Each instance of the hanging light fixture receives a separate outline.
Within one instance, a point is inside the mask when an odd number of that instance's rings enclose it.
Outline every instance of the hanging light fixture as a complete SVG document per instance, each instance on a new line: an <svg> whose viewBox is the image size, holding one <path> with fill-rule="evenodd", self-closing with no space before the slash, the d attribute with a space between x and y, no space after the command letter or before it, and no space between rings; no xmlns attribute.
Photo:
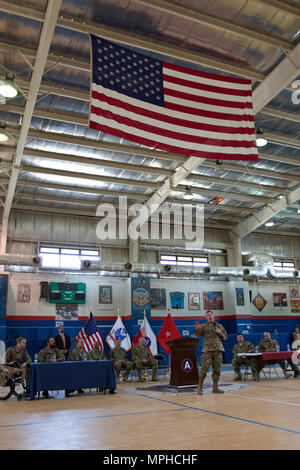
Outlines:
<svg viewBox="0 0 300 470"><path fill-rule="evenodd" d="M184 198L188 200L192 200L193 198L194 197L190 186L186 186L185 189Z"/></svg>
<svg viewBox="0 0 300 470"><path fill-rule="evenodd" d="M7 74L5 80L0 81L0 94L5 97L10 98L12 98L16 96L18 92L14 83L14 76L11 76Z"/></svg>
<svg viewBox="0 0 300 470"><path fill-rule="evenodd" d="M9 138L5 130L5 126L0 124L0 142L4 142L8 141Z"/></svg>
<svg viewBox="0 0 300 470"><path fill-rule="evenodd" d="M263 137L264 133L263 129L259 128L256 131L256 143L257 147L264 147L268 143L267 139Z"/></svg>
<svg viewBox="0 0 300 470"><path fill-rule="evenodd" d="M297 213L300 214L300 202L297 209Z"/></svg>
<svg viewBox="0 0 300 470"><path fill-rule="evenodd" d="M265 223L266 228L267 227L271 227L274 226L274 222L273 221L269 221Z"/></svg>

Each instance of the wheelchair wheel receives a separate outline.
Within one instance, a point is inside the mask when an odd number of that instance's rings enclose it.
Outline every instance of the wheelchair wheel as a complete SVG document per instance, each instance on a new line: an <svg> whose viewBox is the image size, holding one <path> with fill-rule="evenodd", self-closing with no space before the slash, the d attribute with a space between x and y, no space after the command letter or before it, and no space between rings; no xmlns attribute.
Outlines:
<svg viewBox="0 0 300 470"><path fill-rule="evenodd" d="M14 381L12 380L8 380L4 385L0 386L0 400L6 400L14 393L15 385Z"/></svg>

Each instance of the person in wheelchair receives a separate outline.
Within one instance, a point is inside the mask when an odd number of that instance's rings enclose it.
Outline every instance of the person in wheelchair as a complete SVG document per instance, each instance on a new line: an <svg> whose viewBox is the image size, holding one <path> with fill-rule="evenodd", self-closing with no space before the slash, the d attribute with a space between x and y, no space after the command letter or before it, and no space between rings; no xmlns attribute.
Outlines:
<svg viewBox="0 0 300 470"><path fill-rule="evenodd" d="M27 340L23 337L18 337L16 341L16 346L9 347L6 351L5 358L5 363L9 366L15 368L19 370L18 374L22 376L22 384L25 389L29 382L29 378L31 358L26 350L26 346Z"/></svg>
<svg viewBox="0 0 300 470"><path fill-rule="evenodd" d="M0 364L0 400L5 400L9 398L13 393L19 401L22 398L28 396L28 392L23 393L19 393L16 389L16 384L22 384L22 370L15 367L12 367L8 365Z"/></svg>

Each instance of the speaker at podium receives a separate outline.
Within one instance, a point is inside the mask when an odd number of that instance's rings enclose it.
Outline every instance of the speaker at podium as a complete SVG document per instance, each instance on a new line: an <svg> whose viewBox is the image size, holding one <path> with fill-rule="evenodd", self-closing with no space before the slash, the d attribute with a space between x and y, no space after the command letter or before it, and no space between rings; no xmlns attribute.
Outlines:
<svg viewBox="0 0 300 470"><path fill-rule="evenodd" d="M198 343L198 339L186 337L187 338L180 338L167 342L167 344L172 351L171 369L170 386L180 388L194 387L198 385L199 381L199 377L195 351Z"/></svg>

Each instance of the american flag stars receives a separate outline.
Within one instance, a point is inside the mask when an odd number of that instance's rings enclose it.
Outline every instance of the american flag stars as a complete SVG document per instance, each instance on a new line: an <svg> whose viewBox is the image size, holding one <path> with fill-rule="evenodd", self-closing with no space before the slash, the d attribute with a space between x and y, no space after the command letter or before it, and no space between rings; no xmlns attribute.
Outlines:
<svg viewBox="0 0 300 470"><path fill-rule="evenodd" d="M103 39L97 39L97 53L98 59L96 63L92 68L98 84L104 87L123 94L161 106L163 106L164 101L163 88L163 74L161 62L138 53L125 49L119 45L110 43Z"/></svg>

